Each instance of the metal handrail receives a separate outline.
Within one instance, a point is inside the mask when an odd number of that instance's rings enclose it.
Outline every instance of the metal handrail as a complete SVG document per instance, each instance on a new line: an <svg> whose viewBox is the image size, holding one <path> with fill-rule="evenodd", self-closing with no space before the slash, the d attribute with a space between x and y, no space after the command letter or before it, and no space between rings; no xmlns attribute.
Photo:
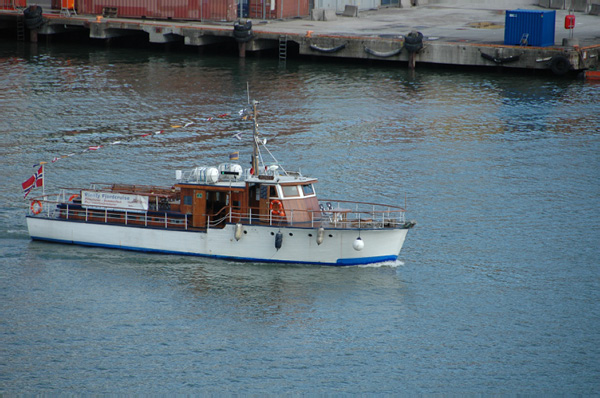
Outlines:
<svg viewBox="0 0 600 398"><path fill-rule="evenodd" d="M216 214L204 214L207 220L205 228L214 228L225 223L240 222L247 224L258 223L262 225L306 227L349 228L393 228L405 223L405 209L395 206L380 205L371 203L346 201L319 201L331 205L321 210L289 210L286 217L277 216L270 213L261 215L257 208L249 208L244 212L228 207L224 207ZM28 213L33 216L52 218L64 218L68 219L74 216L83 217L86 222L93 218L95 223L101 219L106 223L113 223L121 219L126 226L130 224L156 227L160 225L166 228L177 228L188 229L190 226L188 214L174 215L174 213L153 211L138 211L122 208L99 209L87 208L77 204L77 209L72 209L73 203L67 200L69 193L64 191L56 196L56 200L50 198L50 195L44 195L29 199L32 204ZM32 211L34 201L43 202L42 211L34 215ZM339 204L353 205L356 209L342 208ZM333 208L332 202L338 206ZM62 209L57 205L65 205ZM303 213L309 215L303 217Z"/></svg>

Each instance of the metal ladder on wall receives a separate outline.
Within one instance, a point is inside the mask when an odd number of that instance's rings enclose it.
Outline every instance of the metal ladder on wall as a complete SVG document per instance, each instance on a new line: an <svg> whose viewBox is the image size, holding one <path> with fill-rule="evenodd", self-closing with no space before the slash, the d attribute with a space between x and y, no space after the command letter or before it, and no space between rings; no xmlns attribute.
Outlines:
<svg viewBox="0 0 600 398"><path fill-rule="evenodd" d="M25 39L25 30L24 15L22 14L17 17L17 22L16 20L17 26L17 40L21 42L26 40Z"/></svg>
<svg viewBox="0 0 600 398"><path fill-rule="evenodd" d="M287 58L287 36L285 35L280 35L279 38L279 60L284 62Z"/></svg>
<svg viewBox="0 0 600 398"><path fill-rule="evenodd" d="M74 9L70 9L66 7L62 7L60 12L61 16L67 17L76 16L77 14L76 10Z"/></svg>

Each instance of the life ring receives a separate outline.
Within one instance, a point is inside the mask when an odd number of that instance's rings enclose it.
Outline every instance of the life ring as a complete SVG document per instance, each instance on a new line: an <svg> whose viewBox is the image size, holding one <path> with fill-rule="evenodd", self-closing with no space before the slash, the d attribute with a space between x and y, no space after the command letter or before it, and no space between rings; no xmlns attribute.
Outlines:
<svg viewBox="0 0 600 398"><path fill-rule="evenodd" d="M283 206L280 200L272 200L270 204L270 210L273 215L278 216L285 217L285 212L283 208Z"/></svg>
<svg viewBox="0 0 600 398"><path fill-rule="evenodd" d="M74 194L70 196L68 200L68 202L72 202L75 199L79 197L79 195L78 194Z"/></svg>
<svg viewBox="0 0 600 398"><path fill-rule="evenodd" d="M36 201L32 201L30 208L32 213L36 215L40 213L42 213L41 212L43 208L42 203L38 200L34 200Z"/></svg>

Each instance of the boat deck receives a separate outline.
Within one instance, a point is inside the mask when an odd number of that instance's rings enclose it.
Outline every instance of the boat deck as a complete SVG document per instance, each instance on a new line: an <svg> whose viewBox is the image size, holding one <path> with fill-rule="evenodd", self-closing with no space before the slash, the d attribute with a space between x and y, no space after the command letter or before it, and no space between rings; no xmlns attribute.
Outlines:
<svg viewBox="0 0 600 398"><path fill-rule="evenodd" d="M385 229L410 228L414 223L405 221L405 210L398 207L380 205L369 203L346 201L331 201L327 200L320 202L321 211L308 211L292 210L290 215L286 218L271 214L267 216L259 214L259 209L251 209L246 213L237 212L233 209L226 208L219 214L208 216L208 221L203 228L192 227L192 215L177 211L178 203L173 203L171 208L143 211L120 208L101 209L82 205L77 194L68 195L65 191L53 199L49 195L32 198L28 216L69 221L99 223L139 227L205 231L211 228L223 228L226 224L239 223L244 225L283 226L295 228L360 229ZM305 214L299 214L309 212L308 218ZM294 221L295 218L303 221ZM298 213L295 217L294 212Z"/></svg>

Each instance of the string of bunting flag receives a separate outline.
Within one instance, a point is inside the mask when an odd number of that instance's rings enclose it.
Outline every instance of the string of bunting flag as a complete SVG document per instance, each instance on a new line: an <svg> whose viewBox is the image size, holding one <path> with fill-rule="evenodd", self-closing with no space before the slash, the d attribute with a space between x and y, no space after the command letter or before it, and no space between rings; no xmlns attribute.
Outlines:
<svg viewBox="0 0 600 398"><path fill-rule="evenodd" d="M132 141L137 138L144 138L162 135L168 132L168 127L167 129L163 129L150 133L137 134L129 137L114 141L104 145L97 145L89 146L78 152L75 152L55 157L51 161L39 162L33 165L33 168L43 164L52 163L80 154L91 151L95 151L108 146L117 145ZM186 128L196 124L199 122L211 122L220 119L224 119L233 117L230 113L224 113L209 117L204 117L199 119L198 122L188 122L184 124L171 125L170 129ZM241 120L247 120L251 119L251 114L245 108L237 112ZM240 141L241 139L242 132L237 132L232 136Z"/></svg>
<svg viewBox="0 0 600 398"><path fill-rule="evenodd" d="M25 199L33 188L43 186L43 168L45 164L57 162L61 160L69 158L73 156L91 151L96 151L106 147L117 145L132 141L138 138L147 138L165 134L170 129L174 130L181 128L186 128L201 122L210 122L233 117L230 113L223 113L215 116L199 118L197 123L193 121L182 124L171 125L170 128L160 130L150 133L138 134L131 136L102 145L97 145L89 146L83 150L55 157L49 161L40 161L32 166L39 169L22 185ZM238 113L240 120L250 120L252 116L248 109L243 108ZM241 140L242 132L237 132L233 134L234 138ZM235 156L230 155L230 161L238 158L239 154Z"/></svg>

